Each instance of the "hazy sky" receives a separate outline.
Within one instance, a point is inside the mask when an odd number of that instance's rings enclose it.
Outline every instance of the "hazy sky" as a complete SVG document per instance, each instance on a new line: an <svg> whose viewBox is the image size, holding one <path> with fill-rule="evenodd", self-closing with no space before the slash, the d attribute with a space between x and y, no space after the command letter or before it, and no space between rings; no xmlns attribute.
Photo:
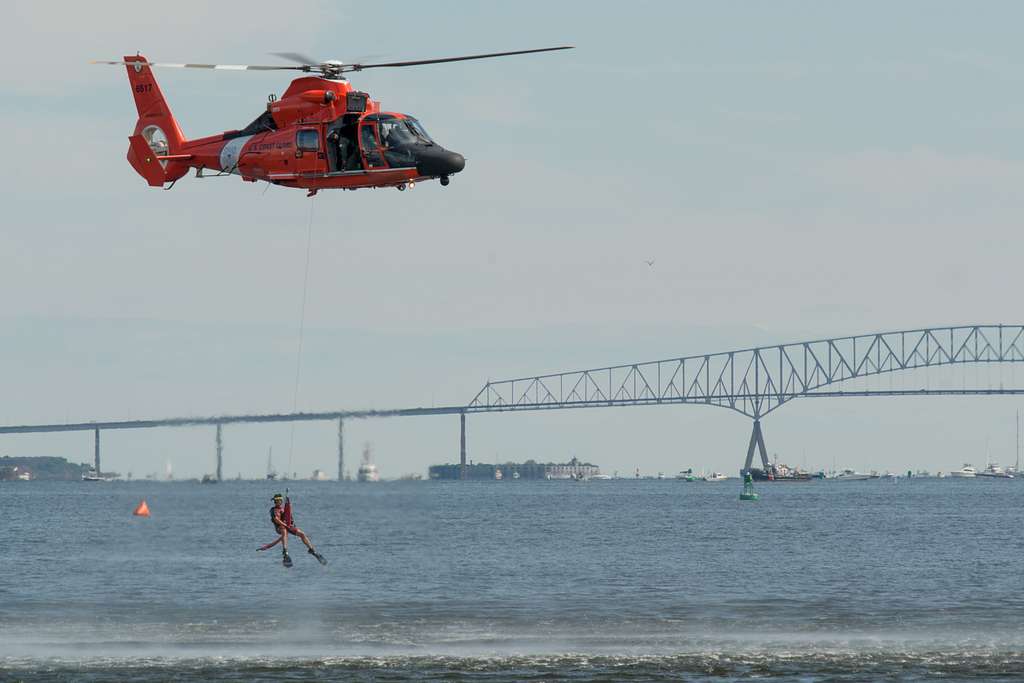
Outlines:
<svg viewBox="0 0 1024 683"><path fill-rule="evenodd" d="M569 2L291 3L178 2L169 10L134 2L49 3L13 1L0 28L0 122L5 133L0 240L1 423L291 410L293 402L307 222L312 204L314 226L298 408L314 410L466 403L488 379L879 330L974 322L1020 323L1020 219L1024 205L1023 5L1009 2L797 3ZM87 64L139 51L152 60L275 64L270 51L298 51L341 60L418 58L574 44L571 52L357 74L351 80L389 109L415 114L440 143L467 156L467 168L447 187L325 193L310 201L303 192L228 179L183 179L169 193L148 188L123 158L136 116L124 69ZM767 447L795 465L949 469L968 461L1013 459L1015 400L931 398L797 401L765 421ZM482 461L582 457L615 471L673 472L692 466L736 471L745 452L750 424L737 414L700 407L663 407L470 417L470 457ZM289 81L281 74L162 70L156 75L187 137L246 126ZM386 477L459 457L457 417L351 423L347 443L351 463L368 440ZM268 449L302 475L335 468L334 425L308 426L288 427L233 427L225 431L225 474L262 474ZM212 471L213 429L105 434L105 465L138 476L172 465L182 477ZM0 453L91 459L91 434L2 438Z"/></svg>

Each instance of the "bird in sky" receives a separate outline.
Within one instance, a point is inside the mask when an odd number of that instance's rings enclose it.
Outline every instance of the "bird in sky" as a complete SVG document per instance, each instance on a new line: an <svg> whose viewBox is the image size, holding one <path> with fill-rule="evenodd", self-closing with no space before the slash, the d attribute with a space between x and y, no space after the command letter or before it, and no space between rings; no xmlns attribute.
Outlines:
<svg viewBox="0 0 1024 683"><path fill-rule="evenodd" d="M651 259L653 260L647 260L643 261L650 267L653 267L655 260Z"/></svg>

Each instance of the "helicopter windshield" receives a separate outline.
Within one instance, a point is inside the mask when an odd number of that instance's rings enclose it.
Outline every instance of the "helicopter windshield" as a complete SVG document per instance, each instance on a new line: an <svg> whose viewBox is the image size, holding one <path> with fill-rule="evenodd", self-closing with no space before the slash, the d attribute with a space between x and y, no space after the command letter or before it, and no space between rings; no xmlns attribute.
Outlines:
<svg viewBox="0 0 1024 683"><path fill-rule="evenodd" d="M379 127L379 133L382 144L386 147L393 149L401 148L416 144L418 142L417 138L407 126L405 121L400 119L380 120Z"/></svg>
<svg viewBox="0 0 1024 683"><path fill-rule="evenodd" d="M430 144L434 144L434 142L419 121L413 118L408 118L404 120L411 130L424 142Z"/></svg>
<svg viewBox="0 0 1024 683"><path fill-rule="evenodd" d="M391 118L380 120L379 125L380 138L384 146L391 149L400 149L419 144L433 144L432 140L417 120L410 118L404 119Z"/></svg>

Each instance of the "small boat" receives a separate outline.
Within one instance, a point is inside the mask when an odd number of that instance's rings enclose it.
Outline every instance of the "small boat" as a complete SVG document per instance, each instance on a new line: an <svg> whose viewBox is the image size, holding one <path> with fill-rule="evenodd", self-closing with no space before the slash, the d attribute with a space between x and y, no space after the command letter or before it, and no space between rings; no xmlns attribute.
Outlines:
<svg viewBox="0 0 1024 683"><path fill-rule="evenodd" d="M499 467L495 467L494 479L499 481L503 479L503 475L502 471Z"/></svg>
<svg viewBox="0 0 1024 683"><path fill-rule="evenodd" d="M277 477L277 473L272 464L272 446L268 451L267 470L266 479L270 481L274 481Z"/></svg>
<svg viewBox="0 0 1024 683"><path fill-rule="evenodd" d="M857 481L866 480L878 477L875 475L860 473L850 469L845 469L832 478L837 481Z"/></svg>
<svg viewBox="0 0 1024 683"><path fill-rule="evenodd" d="M697 481L698 477L693 473L692 468L680 472L674 477L678 480L681 480L689 482Z"/></svg>
<svg viewBox="0 0 1024 683"><path fill-rule="evenodd" d="M591 480L611 480L612 476L605 474L595 474L590 477Z"/></svg>
<svg viewBox="0 0 1024 683"><path fill-rule="evenodd" d="M1014 478L1014 474L1001 467L996 463L989 463L984 470L976 472L976 476L980 477L1001 478Z"/></svg>
<svg viewBox="0 0 1024 683"><path fill-rule="evenodd" d="M88 471L82 474L82 481L110 481L110 477L104 475L99 472L94 468L90 467Z"/></svg>
<svg viewBox="0 0 1024 683"><path fill-rule="evenodd" d="M718 482L725 481L728 479L727 475L717 472L713 472L709 475L703 477L703 480L707 482Z"/></svg>
<svg viewBox="0 0 1024 683"><path fill-rule="evenodd" d="M966 464L960 469L951 471L948 476L955 478L973 478L977 476L977 471L971 464Z"/></svg>

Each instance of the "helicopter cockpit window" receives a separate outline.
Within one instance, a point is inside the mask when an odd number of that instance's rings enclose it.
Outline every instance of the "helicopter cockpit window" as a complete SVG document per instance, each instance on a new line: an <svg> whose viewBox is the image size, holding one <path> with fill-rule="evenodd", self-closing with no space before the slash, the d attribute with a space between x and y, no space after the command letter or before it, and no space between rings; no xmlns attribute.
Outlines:
<svg viewBox="0 0 1024 683"><path fill-rule="evenodd" d="M319 133L315 130L305 129L297 131L297 149L304 151L315 151L319 150Z"/></svg>
<svg viewBox="0 0 1024 683"><path fill-rule="evenodd" d="M398 149L418 143L418 139L407 125L405 121L400 119L380 120L379 127L379 131L382 144L386 147L393 149Z"/></svg>
<svg viewBox="0 0 1024 683"><path fill-rule="evenodd" d="M423 142L430 144L434 144L432 139L419 121L413 118L408 118L404 120L408 126L418 138L419 137Z"/></svg>

